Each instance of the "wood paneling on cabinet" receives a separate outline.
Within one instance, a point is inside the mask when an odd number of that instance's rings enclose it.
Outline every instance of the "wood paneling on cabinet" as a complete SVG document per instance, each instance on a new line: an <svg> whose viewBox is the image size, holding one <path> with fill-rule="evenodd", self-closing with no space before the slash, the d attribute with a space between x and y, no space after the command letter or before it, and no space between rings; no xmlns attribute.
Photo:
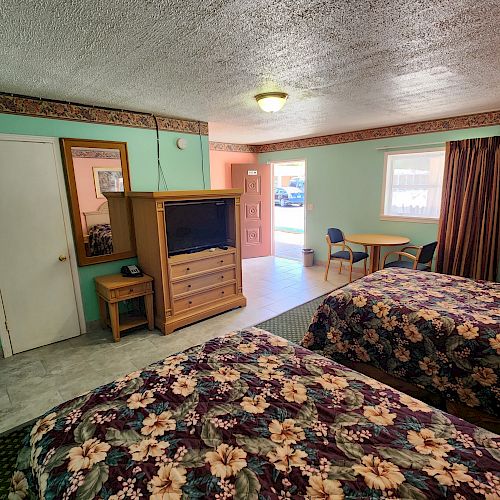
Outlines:
<svg viewBox="0 0 500 500"><path fill-rule="evenodd" d="M137 252L139 264L143 271L154 278L155 300L155 324L163 333L168 334L184 326L234 308L246 306L246 300L242 292L241 252L240 247L240 190L204 190L197 191L143 192L130 192L126 194L132 201ZM165 203L199 200L222 199L232 200L229 220L231 237L236 244L225 249L218 248L168 257L167 226L169 222L165 217Z"/></svg>

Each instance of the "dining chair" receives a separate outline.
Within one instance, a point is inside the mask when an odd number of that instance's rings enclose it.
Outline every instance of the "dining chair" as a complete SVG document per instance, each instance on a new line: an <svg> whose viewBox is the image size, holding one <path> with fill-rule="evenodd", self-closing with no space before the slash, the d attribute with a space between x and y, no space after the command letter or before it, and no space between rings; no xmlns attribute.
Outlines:
<svg viewBox="0 0 500 500"><path fill-rule="evenodd" d="M383 268L402 268L425 271L430 271L434 254L438 243L435 240L434 242L421 246L414 246L412 245L404 247L401 251L395 251L387 253L384 258ZM387 263L386 264L387 258L392 255L398 255L398 260ZM414 255L406 251L409 249L417 250ZM402 260L402 256L410 259L410 261Z"/></svg>
<svg viewBox="0 0 500 500"><path fill-rule="evenodd" d="M364 275L367 275L367 259L369 256L366 245L364 247L366 252L361 252L353 251L345 242L345 238L343 232L337 228L328 228L326 238L328 249L327 264L325 274L325 282L327 279L331 260L340 260L339 275L342 271L342 265L344 261L349 262L350 266L349 275L349 282L352 282L352 265L364 259ZM341 246L342 250L334 252L331 251L337 246Z"/></svg>

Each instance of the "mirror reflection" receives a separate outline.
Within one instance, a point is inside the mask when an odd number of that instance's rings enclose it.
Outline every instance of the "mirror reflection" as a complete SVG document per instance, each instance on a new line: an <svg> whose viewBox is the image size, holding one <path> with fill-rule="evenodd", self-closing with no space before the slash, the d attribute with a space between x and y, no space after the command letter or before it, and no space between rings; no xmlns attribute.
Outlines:
<svg viewBox="0 0 500 500"><path fill-rule="evenodd" d="M63 139L66 164L72 205L75 230L79 259L81 265L122 258L133 251L134 247L130 203L125 194L129 187L126 151L124 143L108 143L99 141L83 141ZM115 144L119 147L112 147Z"/></svg>

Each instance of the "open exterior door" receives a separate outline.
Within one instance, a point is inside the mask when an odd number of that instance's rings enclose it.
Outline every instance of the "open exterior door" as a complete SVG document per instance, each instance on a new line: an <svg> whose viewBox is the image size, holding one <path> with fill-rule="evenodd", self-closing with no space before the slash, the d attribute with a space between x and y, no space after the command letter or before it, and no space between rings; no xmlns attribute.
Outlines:
<svg viewBox="0 0 500 500"><path fill-rule="evenodd" d="M243 258L261 257L271 255L271 165L243 164L232 164L231 174L232 178L232 187L242 189L244 193L241 197L241 253Z"/></svg>

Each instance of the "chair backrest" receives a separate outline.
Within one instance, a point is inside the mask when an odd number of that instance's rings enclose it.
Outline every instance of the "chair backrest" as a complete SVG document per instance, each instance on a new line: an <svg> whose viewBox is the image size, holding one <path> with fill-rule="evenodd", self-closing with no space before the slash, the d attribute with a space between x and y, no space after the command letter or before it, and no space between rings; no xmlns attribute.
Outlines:
<svg viewBox="0 0 500 500"><path fill-rule="evenodd" d="M338 243L344 241L344 237L343 233L340 229L336 228L328 228L327 233L329 237L332 244Z"/></svg>
<svg viewBox="0 0 500 500"><path fill-rule="evenodd" d="M429 262L433 259L434 253L438 244L436 240L435 242L430 243L425 245L421 247L421 250L419 254L418 263L420 263L424 264Z"/></svg>

